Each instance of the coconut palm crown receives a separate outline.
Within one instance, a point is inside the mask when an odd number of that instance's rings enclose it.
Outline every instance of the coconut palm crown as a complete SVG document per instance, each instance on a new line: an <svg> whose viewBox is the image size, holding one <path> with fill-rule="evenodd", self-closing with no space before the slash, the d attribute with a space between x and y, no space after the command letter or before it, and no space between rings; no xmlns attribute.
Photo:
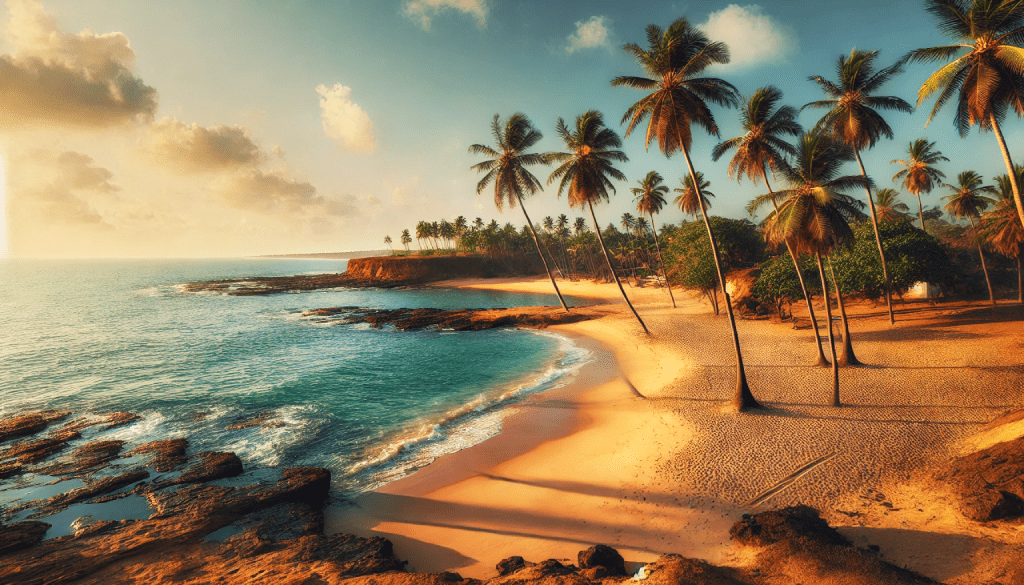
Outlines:
<svg viewBox="0 0 1024 585"><path fill-rule="evenodd" d="M910 209L906 204L898 200L899 192L894 189L888 188L882 188L875 191L876 209L879 221L896 221L905 218Z"/></svg>
<svg viewBox="0 0 1024 585"><path fill-rule="evenodd" d="M710 134L718 136L719 130L708 103L729 107L739 104L739 94L735 87L720 78L699 76L711 65L729 63L729 49L723 42L713 42L702 32L688 23L685 18L679 18L665 29L653 24L647 27L646 32L649 48L645 50L635 43L625 44L624 49L650 77L620 76L613 79L610 85L630 87L651 92L628 108L621 121L628 125L625 133L627 137L639 126L649 118L644 147L649 148L651 141L656 140L665 157L681 150L688 151L692 143L691 124L697 124Z"/></svg>
<svg viewBox="0 0 1024 585"><path fill-rule="evenodd" d="M653 214L660 213L666 202L665 197L669 191L668 187L662 184L663 180L662 176L656 171L650 171L643 179L639 180L639 187L635 187L631 189L637 204L637 209L639 213Z"/></svg>
<svg viewBox="0 0 1024 585"><path fill-rule="evenodd" d="M787 164L785 157L795 155L796 151L794 147L783 139L782 135L797 136L801 134L803 128L796 122L797 110L790 106L775 107L782 98L782 91L773 86L767 86L757 90L741 109L741 124L745 133L741 136L724 141L715 146L712 152L712 158L717 162L727 151L736 150L728 168L728 177L740 180L744 174L755 183L766 177L766 169L771 170L773 174Z"/></svg>
<svg viewBox="0 0 1024 585"><path fill-rule="evenodd" d="M948 102L955 101L954 125L963 137L974 124L994 132L1005 162L1019 219L1024 226L1024 208L1019 183L1013 173L1014 167L999 125L1009 108L1024 116L1024 6L1020 0L925 0L926 9L938 20L937 26L944 35L955 40L954 44L911 50L903 59L912 62L946 62L923 83L918 92L918 105L938 93L928 121Z"/></svg>
<svg viewBox="0 0 1024 585"><path fill-rule="evenodd" d="M561 163L551 174L547 180L548 184L559 181L558 196L567 191L571 207L588 207L595 226L599 225L593 208L593 204L609 200L610 194L616 192L610 178L625 180L625 176L613 166L614 161L625 162L629 159L619 148L623 142L615 132L604 125L602 113L590 109L576 118L574 128L570 128L561 117L557 120L556 129L568 151L548 153L549 160ZM645 334L650 335L649 330L627 297L613 266L599 229L597 235L609 269L627 305L640 324Z"/></svg>
<svg viewBox="0 0 1024 585"><path fill-rule="evenodd" d="M683 187L674 189L678 194L674 201L681 211L689 215L697 216L702 212L698 205L698 201L702 201L704 210L707 210L711 205L707 197L715 197L714 193L707 190L711 183L705 180L702 172L696 170L695 174L699 185L699 190L694 188L694 182L691 175L684 176L681 180Z"/></svg>
<svg viewBox="0 0 1024 585"><path fill-rule="evenodd" d="M954 192L944 197L947 202L943 208L952 215L959 217L966 217L973 220L979 217L990 206L997 201L984 195L991 194L998 194L997 188L990 185L983 185L983 179L979 173L970 170L961 172L957 177L957 184L945 184L943 185Z"/></svg>
<svg viewBox="0 0 1024 585"><path fill-rule="evenodd" d="M898 164L904 167L894 175L892 180L896 182L902 179L904 187L918 198L919 204L919 218L922 230L926 230L923 215L923 206L920 197L921 193L928 193L945 178L945 174L934 166L941 161L950 161L940 151L934 150L935 142L929 142L922 137L908 144L908 160L898 159L891 160L891 164Z"/></svg>

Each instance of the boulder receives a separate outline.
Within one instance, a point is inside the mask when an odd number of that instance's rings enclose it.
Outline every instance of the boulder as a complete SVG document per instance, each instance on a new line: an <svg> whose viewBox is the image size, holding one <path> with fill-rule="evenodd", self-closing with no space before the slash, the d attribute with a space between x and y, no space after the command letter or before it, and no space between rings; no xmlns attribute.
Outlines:
<svg viewBox="0 0 1024 585"><path fill-rule="evenodd" d="M496 566L499 576L504 576L512 574L519 570L525 568L527 565L522 556L514 556L501 560Z"/></svg>
<svg viewBox="0 0 1024 585"><path fill-rule="evenodd" d="M186 452L189 443L185 438L155 441L139 446L125 455L132 456L142 454L151 454L149 465L153 466L157 471L162 473L174 470L181 466L187 461Z"/></svg>
<svg viewBox="0 0 1024 585"><path fill-rule="evenodd" d="M625 565L623 557L613 548L606 545L599 544L578 553L578 562L581 569L589 569L599 567L604 568L608 575L626 575Z"/></svg>
<svg viewBox="0 0 1024 585"><path fill-rule="evenodd" d="M174 483L203 483L215 480L237 476L243 472L243 467L240 459L234 453L226 452L202 452L197 455L200 461L192 465L176 479Z"/></svg>

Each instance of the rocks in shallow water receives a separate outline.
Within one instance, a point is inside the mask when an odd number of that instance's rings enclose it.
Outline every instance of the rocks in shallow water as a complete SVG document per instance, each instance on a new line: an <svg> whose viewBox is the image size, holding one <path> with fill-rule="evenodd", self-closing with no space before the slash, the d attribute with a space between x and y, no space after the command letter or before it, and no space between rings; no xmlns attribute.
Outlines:
<svg viewBox="0 0 1024 585"><path fill-rule="evenodd" d="M174 483L201 483L226 478L234 477L243 473L243 467L240 459L234 453L222 452L202 452L197 455L200 461L192 465L176 479Z"/></svg>
<svg viewBox="0 0 1024 585"><path fill-rule="evenodd" d="M77 503L86 501L115 491L148 478L150 474L144 470L135 470L114 476L110 476L91 482L80 488L51 497L43 505L35 506L37 510L31 517L45 517L61 511Z"/></svg>
<svg viewBox="0 0 1024 585"><path fill-rule="evenodd" d="M109 430L131 424L140 419L141 417L136 414L128 412L114 412L104 421L105 425L103 430Z"/></svg>
<svg viewBox="0 0 1024 585"><path fill-rule="evenodd" d="M262 412L255 415L236 420L227 426L227 430L238 430L258 426L268 428L282 427L284 423L276 417L274 412Z"/></svg>
<svg viewBox="0 0 1024 585"><path fill-rule="evenodd" d="M45 410L38 412L24 414L0 420L0 442L32 435L42 431L55 422L62 421L70 415L70 411Z"/></svg>
<svg viewBox="0 0 1024 585"><path fill-rule="evenodd" d="M975 521L991 521L1024 516L1024 436L1015 440L999 443L988 448L954 460L939 475L940 479L947 481L958 499L961 513Z"/></svg>
<svg viewBox="0 0 1024 585"><path fill-rule="evenodd" d="M570 314L556 307L523 307L515 308L446 310L431 308L405 309L364 309L349 307L332 307L302 312L304 317L337 317L342 323L367 323L377 328L392 324L396 329L412 331L433 328L460 331L480 330L503 327L519 327L542 328L556 324L579 322L596 318L601 314L585 307L574 308Z"/></svg>
<svg viewBox="0 0 1024 585"><path fill-rule="evenodd" d="M35 545L41 542L51 525L43 522L29 520L0 526L0 556L9 554Z"/></svg>
<svg viewBox="0 0 1024 585"><path fill-rule="evenodd" d="M63 450L69 441L80 438L81 434L77 431L67 431L61 430L47 438L35 441L23 442L15 444L2 454L0 458L16 458L21 464L32 464L37 463Z"/></svg>
<svg viewBox="0 0 1024 585"><path fill-rule="evenodd" d="M171 439L150 442L134 449L126 454L130 456L144 454L152 454L148 464L153 466L157 472L169 472L182 466L187 462L186 453L189 442L185 439Z"/></svg>
<svg viewBox="0 0 1024 585"><path fill-rule="evenodd" d="M597 545L578 553L578 563L581 568L586 569L601 567L606 570L608 575L626 575L624 560L622 556L613 548L606 545Z"/></svg>

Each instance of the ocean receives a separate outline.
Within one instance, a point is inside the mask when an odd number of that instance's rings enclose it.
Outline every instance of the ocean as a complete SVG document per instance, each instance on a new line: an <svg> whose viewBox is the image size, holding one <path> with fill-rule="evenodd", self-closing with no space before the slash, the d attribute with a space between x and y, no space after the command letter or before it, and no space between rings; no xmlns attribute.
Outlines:
<svg viewBox="0 0 1024 585"><path fill-rule="evenodd" d="M405 332L301 316L304 310L337 306L380 308L461 308L557 305L555 296L432 288L394 290L344 289L250 297L185 292L182 283L214 279L342 272L346 261L274 259L227 259L219 260L0 260L0 417L42 408L73 410L73 416L98 416L115 411L131 411L143 417L134 424L79 440L122 439L126 449L152 440L186 437L191 451L234 451L250 471L304 465L330 468L337 493L347 498L399 479L440 456L477 444L499 432L503 419L526 395L562 385L591 355L564 337L545 332L505 329L472 332L436 331ZM28 474L0 489L0 506L14 505L54 478ZM231 424L264 414L266 424L230 429Z"/></svg>

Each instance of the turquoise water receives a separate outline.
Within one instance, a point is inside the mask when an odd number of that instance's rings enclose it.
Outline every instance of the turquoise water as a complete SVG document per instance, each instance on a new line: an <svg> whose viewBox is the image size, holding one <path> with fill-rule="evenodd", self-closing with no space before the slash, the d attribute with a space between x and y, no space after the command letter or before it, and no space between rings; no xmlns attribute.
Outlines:
<svg viewBox="0 0 1024 585"><path fill-rule="evenodd" d="M475 444L498 432L508 406L528 393L557 386L590 355L561 336L520 330L402 332L302 318L301 311L331 306L456 308L556 305L555 296L435 289L385 290L334 290L255 297L183 292L182 283L199 280L344 271L345 261L241 259L234 260L0 261L0 397L0 416L38 408L66 409L91 416L124 409L144 416L140 422L102 435L138 444L155 439L188 437L192 451L233 450L251 468L308 465L329 467L341 492L352 494L386 484L444 454ZM267 411L274 424L229 431L231 422Z"/></svg>

